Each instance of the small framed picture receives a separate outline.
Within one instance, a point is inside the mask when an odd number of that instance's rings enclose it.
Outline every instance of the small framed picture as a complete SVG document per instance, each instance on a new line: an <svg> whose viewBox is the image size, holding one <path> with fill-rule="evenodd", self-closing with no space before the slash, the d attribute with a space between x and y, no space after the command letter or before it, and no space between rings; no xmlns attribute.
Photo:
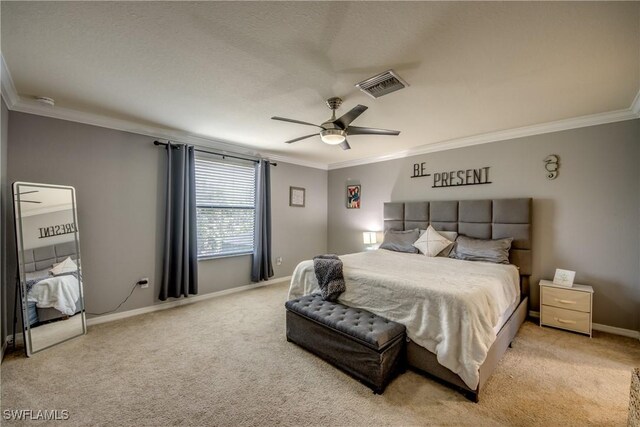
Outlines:
<svg viewBox="0 0 640 427"><path fill-rule="evenodd" d="M575 271L566 270L560 269L556 269L553 281L554 284L562 286L571 287L572 288L575 276Z"/></svg>
<svg viewBox="0 0 640 427"><path fill-rule="evenodd" d="M361 185L347 185L347 209L359 209L361 202Z"/></svg>
<svg viewBox="0 0 640 427"><path fill-rule="evenodd" d="M290 186L289 199L289 206L296 207L305 207L305 188L298 187L294 187Z"/></svg>

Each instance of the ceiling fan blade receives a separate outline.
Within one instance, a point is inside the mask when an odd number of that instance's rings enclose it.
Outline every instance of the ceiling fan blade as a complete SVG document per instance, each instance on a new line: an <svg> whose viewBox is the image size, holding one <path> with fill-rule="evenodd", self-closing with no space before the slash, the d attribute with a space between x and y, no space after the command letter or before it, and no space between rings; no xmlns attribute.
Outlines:
<svg viewBox="0 0 640 427"><path fill-rule="evenodd" d="M312 126L320 128L324 130L325 129L321 126L314 124L302 121L291 119L280 117L275 116L270 119L281 121L299 124Z"/></svg>
<svg viewBox="0 0 640 427"><path fill-rule="evenodd" d="M22 203L31 203L40 204L43 202L37 201L21 200L19 201Z"/></svg>
<svg viewBox="0 0 640 427"><path fill-rule="evenodd" d="M338 124L343 130L347 128L351 122L360 116L363 112L367 110L368 107L363 105L357 105L344 115L333 121L334 124Z"/></svg>
<svg viewBox="0 0 640 427"><path fill-rule="evenodd" d="M340 147L344 150L349 150L351 148L347 140L345 138L345 141L340 144Z"/></svg>
<svg viewBox="0 0 640 427"><path fill-rule="evenodd" d="M310 137L316 136L319 134L315 133L313 134L311 134L297 138L290 140L284 142L286 143L291 143L299 141Z"/></svg>
<svg viewBox="0 0 640 427"><path fill-rule="evenodd" d="M346 129L346 133L349 135L392 135L396 136L400 134L400 131L380 129L374 128L362 127L350 126Z"/></svg>

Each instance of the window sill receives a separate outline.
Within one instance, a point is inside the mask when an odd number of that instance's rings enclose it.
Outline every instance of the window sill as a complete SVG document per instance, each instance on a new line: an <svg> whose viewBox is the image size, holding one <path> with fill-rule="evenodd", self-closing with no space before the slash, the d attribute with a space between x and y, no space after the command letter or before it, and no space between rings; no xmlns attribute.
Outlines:
<svg viewBox="0 0 640 427"><path fill-rule="evenodd" d="M198 257L198 262L203 261L218 259L235 257L251 255L254 253L252 252L242 252L240 253L227 254L219 255L208 256L202 257Z"/></svg>

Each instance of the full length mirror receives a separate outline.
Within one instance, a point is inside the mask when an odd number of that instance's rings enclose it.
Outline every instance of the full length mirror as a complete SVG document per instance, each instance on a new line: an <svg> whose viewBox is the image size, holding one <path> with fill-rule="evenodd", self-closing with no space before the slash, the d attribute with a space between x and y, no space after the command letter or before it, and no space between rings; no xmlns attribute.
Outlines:
<svg viewBox="0 0 640 427"><path fill-rule="evenodd" d="M19 281L19 291L22 313L23 335L27 356L86 333L83 294L80 251L75 192L74 187L17 182L13 184L15 226L18 253Z"/></svg>

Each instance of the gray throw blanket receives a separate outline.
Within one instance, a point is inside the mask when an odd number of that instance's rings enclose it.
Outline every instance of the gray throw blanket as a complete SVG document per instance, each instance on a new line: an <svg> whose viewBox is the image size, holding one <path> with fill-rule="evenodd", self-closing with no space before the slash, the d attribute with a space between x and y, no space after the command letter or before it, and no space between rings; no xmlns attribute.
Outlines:
<svg viewBox="0 0 640 427"><path fill-rule="evenodd" d="M336 301L339 295L346 290L343 274L343 264L337 255L329 254L331 255L321 255L313 258L315 275L316 276L321 293L323 299L329 301Z"/></svg>

